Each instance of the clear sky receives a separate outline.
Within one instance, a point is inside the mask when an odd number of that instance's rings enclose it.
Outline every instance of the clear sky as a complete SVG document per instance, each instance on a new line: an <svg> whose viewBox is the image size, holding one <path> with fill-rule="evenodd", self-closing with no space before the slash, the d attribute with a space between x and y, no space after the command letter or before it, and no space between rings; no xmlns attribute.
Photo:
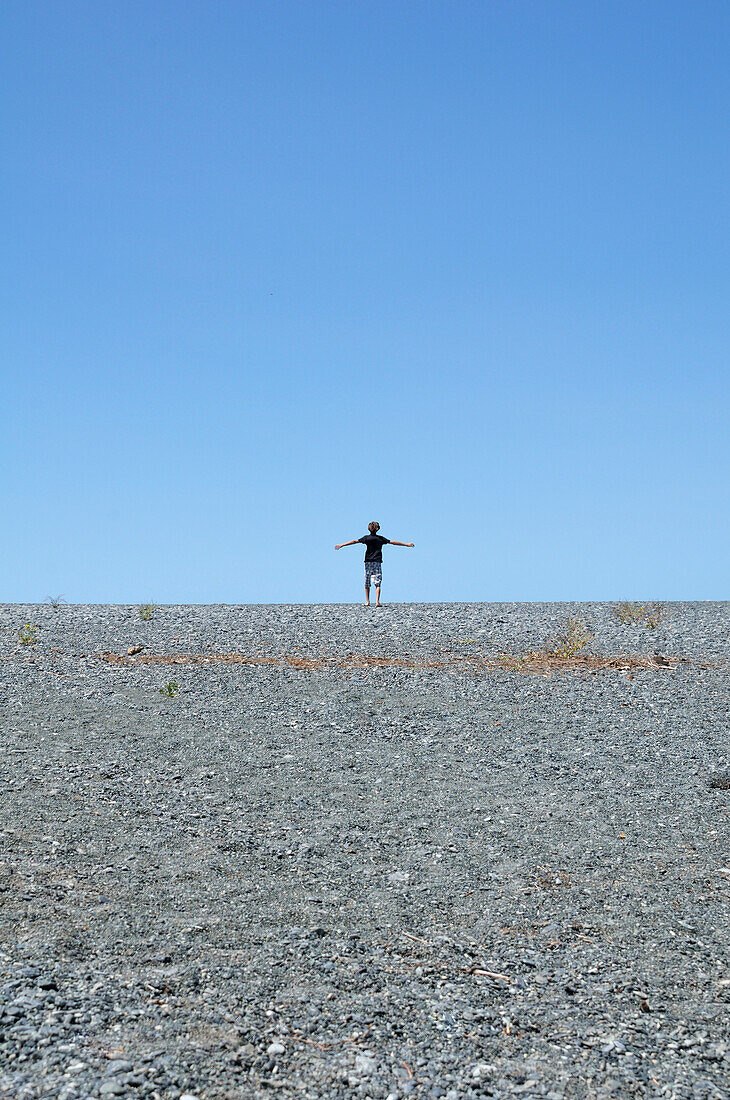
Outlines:
<svg viewBox="0 0 730 1100"><path fill-rule="evenodd" d="M2 54L2 428L2 601L39 601L62 592L70 602L337 602L361 598L362 548L332 549L379 519L385 536L416 543L415 550L385 549L385 601L727 598L730 525L728 505L730 70L730 5L720 2L589 0L215 0L5 0Z"/></svg>

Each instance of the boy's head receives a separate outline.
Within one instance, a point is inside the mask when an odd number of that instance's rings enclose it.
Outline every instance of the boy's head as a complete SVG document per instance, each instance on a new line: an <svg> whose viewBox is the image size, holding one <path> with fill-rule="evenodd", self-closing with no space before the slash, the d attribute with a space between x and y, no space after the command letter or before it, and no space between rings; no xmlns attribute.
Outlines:
<svg viewBox="0 0 730 1100"><path fill-rule="evenodd" d="M368 524L368 529L371 534L374 535L377 533L380 528L380 523L373 521Z"/></svg>

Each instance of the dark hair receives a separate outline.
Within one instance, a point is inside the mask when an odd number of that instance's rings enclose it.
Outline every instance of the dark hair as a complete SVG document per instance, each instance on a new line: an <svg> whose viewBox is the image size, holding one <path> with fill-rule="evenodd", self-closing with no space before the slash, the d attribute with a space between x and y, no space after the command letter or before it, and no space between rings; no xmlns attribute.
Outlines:
<svg viewBox="0 0 730 1100"><path fill-rule="evenodd" d="M368 529L372 535L376 534L380 527L380 523L373 521L368 524Z"/></svg>

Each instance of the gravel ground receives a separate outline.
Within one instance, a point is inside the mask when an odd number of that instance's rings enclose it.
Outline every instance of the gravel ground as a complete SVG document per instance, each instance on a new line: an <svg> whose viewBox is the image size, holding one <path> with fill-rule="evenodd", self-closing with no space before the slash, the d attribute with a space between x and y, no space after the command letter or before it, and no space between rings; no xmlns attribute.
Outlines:
<svg viewBox="0 0 730 1100"><path fill-rule="evenodd" d="M355 606L163 607L143 622L136 607L6 605L0 609L0 700L4 727L0 864L0 1091L14 1098L150 1097L155 1100L279 1097L727 1097L729 1076L730 908L728 697L728 604L669 604L657 629L619 624L608 605L393 605L378 611ZM457 660L536 649L576 612L590 621L599 654L666 654L690 658L674 666L533 674ZM200 664L109 664L99 653L125 654L135 644L146 654L206 654ZM403 668L315 663L347 655L404 659ZM215 655L236 652L253 658L249 665L218 662ZM38 629L23 646L17 632L27 622ZM169 699L158 690L174 679L180 691Z"/></svg>

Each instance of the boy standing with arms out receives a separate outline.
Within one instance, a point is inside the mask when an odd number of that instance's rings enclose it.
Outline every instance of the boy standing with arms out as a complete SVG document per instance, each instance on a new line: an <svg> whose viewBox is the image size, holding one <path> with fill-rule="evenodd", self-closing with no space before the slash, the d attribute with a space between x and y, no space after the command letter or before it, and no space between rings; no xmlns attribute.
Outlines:
<svg viewBox="0 0 730 1100"><path fill-rule="evenodd" d="M366 548L365 557L365 606L370 606L370 592L371 582L375 585L376 595L376 608L381 606L380 597L382 578L382 548L385 544L413 548L415 543L406 543L388 539L378 534L380 524L374 521L368 524L369 534L358 539L334 546L336 550L359 543L365 544Z"/></svg>

